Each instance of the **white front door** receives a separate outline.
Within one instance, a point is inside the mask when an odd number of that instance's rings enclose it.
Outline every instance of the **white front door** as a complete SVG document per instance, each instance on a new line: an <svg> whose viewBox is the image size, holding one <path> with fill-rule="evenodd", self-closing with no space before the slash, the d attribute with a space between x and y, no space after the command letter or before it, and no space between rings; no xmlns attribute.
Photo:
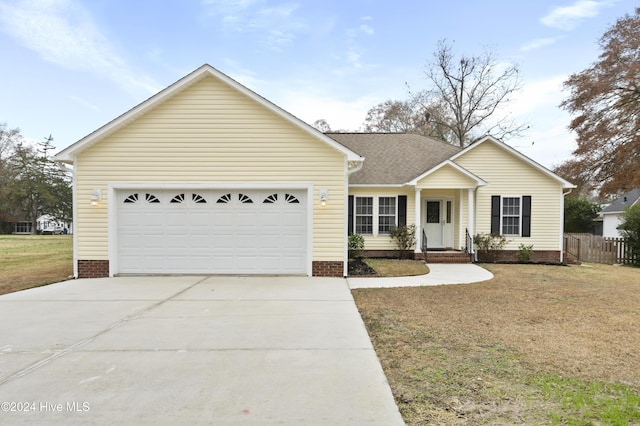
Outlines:
<svg viewBox="0 0 640 426"><path fill-rule="evenodd" d="M451 200L426 200L425 217L425 223L424 228L427 239L427 248L448 248L452 247L453 237L453 225L452 221L453 215L453 205Z"/></svg>

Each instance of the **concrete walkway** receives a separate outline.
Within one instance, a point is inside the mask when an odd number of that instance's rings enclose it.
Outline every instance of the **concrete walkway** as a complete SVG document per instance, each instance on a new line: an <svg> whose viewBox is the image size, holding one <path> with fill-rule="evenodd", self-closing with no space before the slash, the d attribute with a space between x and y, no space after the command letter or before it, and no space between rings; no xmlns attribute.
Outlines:
<svg viewBox="0 0 640 426"><path fill-rule="evenodd" d="M440 285L451 284L465 284L489 280L493 278L493 274L487 270L474 264L428 264L430 272L425 275L405 277L397 277L389 278L385 277L371 278L351 277L347 279L350 289L364 288L379 288Z"/></svg>
<svg viewBox="0 0 640 426"><path fill-rule="evenodd" d="M71 281L0 296L0 424L23 425L105 425L109 424L140 425L403 425L399 411L345 280L326 278L267 277L181 277L131 277Z"/></svg>

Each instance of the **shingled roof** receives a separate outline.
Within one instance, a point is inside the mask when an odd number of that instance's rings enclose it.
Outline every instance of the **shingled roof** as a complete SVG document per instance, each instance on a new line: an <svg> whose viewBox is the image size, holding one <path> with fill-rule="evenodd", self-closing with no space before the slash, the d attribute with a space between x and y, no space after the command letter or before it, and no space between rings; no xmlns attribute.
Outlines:
<svg viewBox="0 0 640 426"><path fill-rule="evenodd" d="M640 189L633 189L614 201L600 212L601 214L614 213L619 213L624 212L625 208L634 204L640 199Z"/></svg>
<svg viewBox="0 0 640 426"><path fill-rule="evenodd" d="M390 185L398 185L407 183L462 150L445 142L415 134L383 133L325 133L329 137L365 158L362 169L350 176L349 184Z"/></svg>

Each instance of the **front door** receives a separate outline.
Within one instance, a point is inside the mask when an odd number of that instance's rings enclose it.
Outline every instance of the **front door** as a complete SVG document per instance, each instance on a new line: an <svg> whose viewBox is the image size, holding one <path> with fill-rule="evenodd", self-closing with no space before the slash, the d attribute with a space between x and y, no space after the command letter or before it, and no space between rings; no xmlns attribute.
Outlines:
<svg viewBox="0 0 640 426"><path fill-rule="evenodd" d="M452 218L453 214L452 209L452 201L448 200L426 200L426 215L424 228L427 239L427 248L447 248L452 247L453 235L452 231L453 229Z"/></svg>

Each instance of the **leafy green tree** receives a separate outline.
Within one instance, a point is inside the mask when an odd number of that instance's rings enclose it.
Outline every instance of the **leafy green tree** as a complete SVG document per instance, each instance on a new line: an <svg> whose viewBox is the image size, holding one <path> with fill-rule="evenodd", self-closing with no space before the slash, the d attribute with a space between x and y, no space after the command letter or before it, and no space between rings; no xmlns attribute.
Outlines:
<svg viewBox="0 0 640 426"><path fill-rule="evenodd" d="M18 219L20 214L15 204L12 203L9 196L13 188L12 184L15 178L15 174L14 169L11 165L14 154L17 145L22 142L22 137L19 129L12 129L8 128L6 123L0 123L0 222L12 222Z"/></svg>
<svg viewBox="0 0 640 426"><path fill-rule="evenodd" d="M634 264L640 265L640 204L635 204L637 205L629 206L622 215L622 222L619 228L623 237L626 241L626 242L634 260Z"/></svg>
<svg viewBox="0 0 640 426"><path fill-rule="evenodd" d="M598 212L601 210L599 205L590 201L587 197L581 196L574 197L569 197L565 199L564 212L564 232L571 233L591 233L594 229L594 221L598 216Z"/></svg>
<svg viewBox="0 0 640 426"><path fill-rule="evenodd" d="M49 157L49 153L53 148L51 136L39 145L39 151L24 143L18 129L14 129L9 136L12 147L10 153L3 161L2 166L3 178L0 190L3 196L0 206L5 217L14 221L20 218L26 218L31 221L33 232L36 233L36 222L39 215L48 214L62 221L70 221L72 217L72 202L71 181L69 171L62 165L53 161Z"/></svg>

